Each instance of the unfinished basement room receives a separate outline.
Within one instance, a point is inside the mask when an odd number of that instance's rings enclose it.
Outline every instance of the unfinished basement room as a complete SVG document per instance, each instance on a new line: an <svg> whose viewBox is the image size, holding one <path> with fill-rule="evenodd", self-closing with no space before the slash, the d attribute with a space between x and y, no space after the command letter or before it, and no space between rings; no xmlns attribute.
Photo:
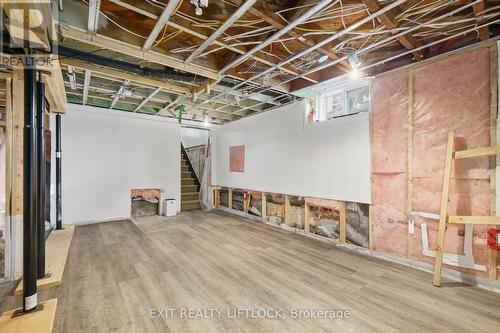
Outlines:
<svg viewBox="0 0 500 333"><path fill-rule="evenodd" d="M500 0L0 0L0 333L132 333L167 332L220 333L359 332L500 333L500 189L499 77L500 73Z"/></svg>

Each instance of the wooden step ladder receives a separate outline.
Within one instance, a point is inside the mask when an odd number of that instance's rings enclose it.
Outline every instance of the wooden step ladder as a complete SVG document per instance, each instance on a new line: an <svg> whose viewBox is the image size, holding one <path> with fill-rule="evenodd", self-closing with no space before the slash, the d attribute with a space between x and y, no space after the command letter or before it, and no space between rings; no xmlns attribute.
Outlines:
<svg viewBox="0 0 500 333"><path fill-rule="evenodd" d="M448 134L448 140L446 152L445 165L443 180L442 196L440 213L438 237L437 240L437 249L435 261L433 285L440 286L446 228L449 223L460 224L487 224L493 227L500 225L500 217L492 216L448 216L448 207L452 168L453 160L478 157L495 155L500 153L500 146L496 145L489 147L480 148L458 151L454 151L454 146L455 136L453 131ZM497 251L490 249L490 279L496 280L496 261Z"/></svg>

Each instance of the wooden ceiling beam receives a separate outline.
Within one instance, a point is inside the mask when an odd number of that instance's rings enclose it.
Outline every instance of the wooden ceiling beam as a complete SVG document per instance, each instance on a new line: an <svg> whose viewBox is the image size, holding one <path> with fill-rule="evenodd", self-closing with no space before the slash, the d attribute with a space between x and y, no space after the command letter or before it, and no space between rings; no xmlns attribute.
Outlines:
<svg viewBox="0 0 500 333"><path fill-rule="evenodd" d="M149 18L154 20L158 20L158 16L154 14L149 12L127 3L121 0L108 0L111 2L118 5ZM169 21L168 25L176 29L186 33L190 35L201 39L205 41L209 38L205 35L188 27L173 21ZM243 54L247 51L240 47L235 47L224 43L216 39L213 41L213 45L219 46L236 53ZM253 55L252 59L268 66L273 66L274 63L263 58ZM289 74L296 76L299 74L288 67L281 67L280 69ZM318 83L314 78L304 77L304 79L314 83Z"/></svg>
<svg viewBox="0 0 500 333"><path fill-rule="evenodd" d="M95 73L99 73L121 80L128 80L131 82L140 83L138 84L142 85L155 88L160 87L165 90L171 92L179 94L186 94L190 95L192 91L188 88L179 86L174 84L142 76L132 74L118 70L82 61L68 58L69 59L61 59L62 64L66 66L73 66L73 67L91 71Z"/></svg>
<svg viewBox="0 0 500 333"><path fill-rule="evenodd" d="M399 27L399 23L396 18L396 16L393 11L390 11L385 13L378 16L379 21L389 30ZM407 50L411 50L418 47L418 43L414 37L409 35L404 35L398 38L398 40ZM377 0L363 0L363 2L367 7L370 13L378 12L382 7ZM415 51L413 54L417 62L423 58L424 58L424 54L420 51Z"/></svg>
<svg viewBox="0 0 500 333"><path fill-rule="evenodd" d="M79 28L65 24L60 23L61 33L64 38L68 38L99 47L117 52L125 55L134 57L190 73L202 76L207 78L216 80L220 78L218 73L208 68L194 64L187 64L171 56L154 51L143 52L141 47L99 34L92 35Z"/></svg>
<svg viewBox="0 0 500 333"><path fill-rule="evenodd" d="M476 21L478 26L483 24L486 23L486 20L483 13L486 9L486 4L484 0L479 3L474 5L473 6L473 11L476 18ZM480 40L483 41L488 39L490 35L489 26L485 26L478 29L478 35Z"/></svg>
<svg viewBox="0 0 500 333"><path fill-rule="evenodd" d="M167 24L170 17L176 10L181 0L169 0L162 13L159 18L158 18L154 27L147 39L142 48L143 51L148 51L152 46L158 36L162 30Z"/></svg>

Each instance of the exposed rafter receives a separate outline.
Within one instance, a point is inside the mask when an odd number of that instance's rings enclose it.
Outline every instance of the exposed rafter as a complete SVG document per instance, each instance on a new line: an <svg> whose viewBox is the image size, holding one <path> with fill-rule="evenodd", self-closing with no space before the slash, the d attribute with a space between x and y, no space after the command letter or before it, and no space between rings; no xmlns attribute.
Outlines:
<svg viewBox="0 0 500 333"><path fill-rule="evenodd" d="M262 50L269 45L290 31L295 27L301 24L309 18L322 10L331 3L334 1L332 0L323 0L310 9L298 18L292 22L275 33L264 41L260 43L255 47L237 58L224 67L218 72L222 74L226 72L230 69L240 64L257 52Z"/></svg>
<svg viewBox="0 0 500 333"><path fill-rule="evenodd" d="M158 19L158 16L154 14L127 3L121 0L108 0L111 2L118 5L149 18L156 20ZM188 34L195 37L199 38L203 40L207 40L209 38L207 36L184 25L172 21L168 21L168 25L172 27ZM243 54L247 51L239 47L237 47L226 44L216 39L213 42L213 44L224 48L239 54ZM267 66L272 66L273 62L267 60L255 55L252 55L252 59ZM279 68L285 73L293 75L297 75L298 73L286 67ZM313 83L318 83L318 81L309 77L305 76L303 79ZM253 8L250 8L250 12L254 10Z"/></svg>
<svg viewBox="0 0 500 333"><path fill-rule="evenodd" d="M266 22L274 27L279 30L283 29L286 25L284 24L278 19L269 14L255 8L252 8L248 11L253 15L264 20ZM295 38L299 42L305 46L310 47L314 46L316 43L293 30L291 30L286 34ZM339 58L335 53L325 47L320 47L318 51L328 56L330 59L335 60ZM244 1L242 0L229 0L234 4L238 6ZM350 70L350 67L341 63L341 68L348 70Z"/></svg>
<svg viewBox="0 0 500 333"><path fill-rule="evenodd" d="M478 25L479 26L486 22L483 12L485 11L486 7L485 0L484 0L473 6L473 11L476 18L476 21ZM484 40L488 39L490 34L489 29L487 26L485 26L478 29L478 33L479 37L480 40Z"/></svg>
<svg viewBox="0 0 500 333"><path fill-rule="evenodd" d="M229 28L255 4L257 0L247 0L243 5L239 7L235 13L234 13L209 37L187 58L185 62L189 63L197 57L209 46L220 36Z"/></svg>
<svg viewBox="0 0 500 333"><path fill-rule="evenodd" d="M161 15L158 19L153 29L147 39L142 48L143 51L148 51L153 45L160 32L164 29L167 24L170 17L174 12L177 8L181 0L169 0Z"/></svg>
<svg viewBox="0 0 500 333"><path fill-rule="evenodd" d="M88 7L88 25L87 29L88 33L92 34L97 32L98 23L101 0L89 0Z"/></svg>
<svg viewBox="0 0 500 333"><path fill-rule="evenodd" d="M389 30L399 28L399 23L396 18L396 14L392 11L378 16L379 21ZM418 46L416 40L410 35L404 35L397 39L407 50L413 50ZM382 8L377 0L363 0L363 2L367 7L370 13L376 12ZM419 51L415 51L413 54L416 61L420 60L424 57L423 53Z"/></svg>

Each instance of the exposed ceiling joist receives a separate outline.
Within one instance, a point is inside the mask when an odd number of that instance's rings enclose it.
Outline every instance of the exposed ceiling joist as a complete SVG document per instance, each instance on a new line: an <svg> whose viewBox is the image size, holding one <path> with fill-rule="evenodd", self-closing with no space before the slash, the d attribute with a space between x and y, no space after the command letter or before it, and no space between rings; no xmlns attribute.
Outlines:
<svg viewBox="0 0 500 333"><path fill-rule="evenodd" d="M92 34L97 32L98 23L99 15L100 10L101 0L89 0L88 7L88 25L87 29L88 33Z"/></svg>
<svg viewBox="0 0 500 333"><path fill-rule="evenodd" d="M251 14L262 19L267 23L273 26L279 30L283 29L286 25L274 17L271 16L272 14L265 13L255 8L251 8L249 11ZM295 30L291 30L286 34L295 38L299 42L305 46L310 47L316 44L311 40L294 31ZM330 59L335 60L339 58L335 53L324 47L317 49L323 54L327 55ZM244 1L242 0L229 0L234 4L238 6ZM341 63L340 65L343 69L347 70L351 69L349 65Z"/></svg>
<svg viewBox="0 0 500 333"><path fill-rule="evenodd" d="M99 34L91 35L79 28L64 24L60 24L61 29L61 33L64 38L70 38L85 43L120 53L126 55L134 57L173 68L212 79L219 79L219 75L213 70L194 64L185 64L181 61L168 55L153 51L143 52L141 47L136 46L122 41Z"/></svg>
<svg viewBox="0 0 500 333"><path fill-rule="evenodd" d="M121 0L108 0L111 2L149 18L156 20L158 19L158 16L154 14L149 12L127 3ZM188 34L206 41L209 37L191 28L177 23L169 20L168 25L172 27ZM226 44L216 39L213 42L213 44L224 48L239 54L243 54L247 51L239 47L237 47ZM251 58L265 65L270 66L274 65L272 62L257 56L253 55ZM293 75L297 75L298 73L286 67L281 67L280 69L289 74ZM319 83L315 80L306 76L305 75L304 79L313 83ZM250 8L250 12L254 10L253 8Z"/></svg>
<svg viewBox="0 0 500 333"><path fill-rule="evenodd" d="M189 63L199 56L205 49L209 46L229 28L255 4L257 0L247 0L235 12L209 37L187 58L185 62Z"/></svg>
<svg viewBox="0 0 500 333"><path fill-rule="evenodd" d="M87 69L85 71L84 85L83 90L83 100L82 104L85 105L87 104L89 88L90 87L91 71Z"/></svg>
<svg viewBox="0 0 500 333"><path fill-rule="evenodd" d="M220 70L219 73L222 74L226 72L230 69L240 64L257 52L262 50L269 45L290 31L295 27L301 24L309 18L322 10L331 3L334 1L332 0L323 0L318 3L302 15L269 37L264 41L260 43L256 46L247 52L231 62Z"/></svg>
<svg viewBox="0 0 500 333"><path fill-rule="evenodd" d="M378 16L379 21L388 29L395 29L399 27L399 23L396 18L395 12L387 12ZM404 35L398 38L398 41L408 50L413 50L418 46L416 41L410 34ZM382 7L377 0L363 0L363 2L367 7L370 13L378 12ZM421 51L416 51L413 53L416 61L421 60L424 56Z"/></svg>
<svg viewBox="0 0 500 333"><path fill-rule="evenodd" d="M82 69L104 74L122 80L127 80L138 83L142 85L153 87L160 87L164 90L179 94L191 94L191 90L187 88L183 87L170 83L142 76L136 75L118 70L73 59L61 59L62 64L67 66L71 66Z"/></svg>
<svg viewBox="0 0 500 333"><path fill-rule="evenodd" d="M139 104L134 111L135 112L136 112L142 108L148 101L161 91L161 87L159 87L156 89Z"/></svg>
<svg viewBox="0 0 500 333"><path fill-rule="evenodd" d="M161 15L158 19L153 29L147 39L142 48L143 51L148 51L153 45L160 32L164 29L167 24L170 17L175 11L180 4L181 0L169 0Z"/></svg>
<svg viewBox="0 0 500 333"><path fill-rule="evenodd" d="M483 0L473 6L473 11L476 18L476 21L478 25L479 26L485 23L486 23L483 12L485 11L486 7L485 0ZM488 26L485 26L478 29L478 33L480 41L481 40L485 40L489 38L490 32Z"/></svg>

